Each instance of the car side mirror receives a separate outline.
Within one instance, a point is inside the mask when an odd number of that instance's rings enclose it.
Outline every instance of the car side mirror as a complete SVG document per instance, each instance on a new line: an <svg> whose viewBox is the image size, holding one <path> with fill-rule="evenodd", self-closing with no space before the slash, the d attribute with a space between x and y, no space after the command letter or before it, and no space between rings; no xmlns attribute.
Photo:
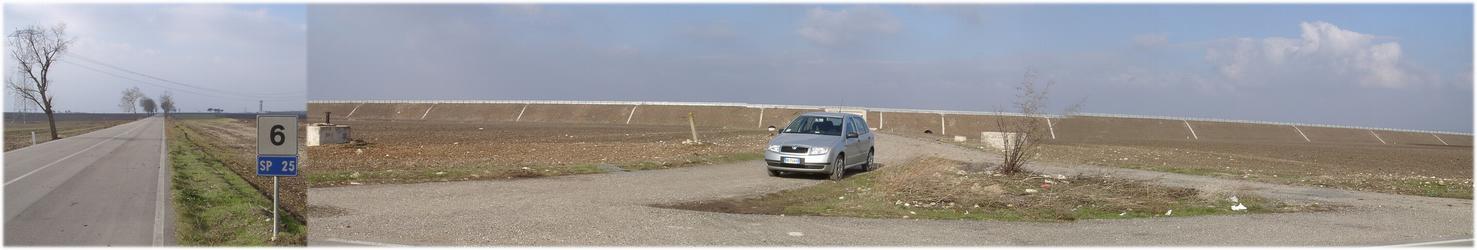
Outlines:
<svg viewBox="0 0 1477 250"><path fill-rule="evenodd" d="M856 132L849 132L846 134L846 138L858 138L859 136L860 135Z"/></svg>

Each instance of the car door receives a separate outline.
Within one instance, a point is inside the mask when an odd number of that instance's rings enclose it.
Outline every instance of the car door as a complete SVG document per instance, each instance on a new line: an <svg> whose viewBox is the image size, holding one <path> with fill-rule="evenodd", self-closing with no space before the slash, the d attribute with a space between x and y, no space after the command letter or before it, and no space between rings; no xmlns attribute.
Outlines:
<svg viewBox="0 0 1477 250"><path fill-rule="evenodd" d="M862 129L863 132L859 139L861 139L858 144L863 153L872 149L875 142L875 134L870 131L868 123L864 119L858 118L857 122L859 126L858 127ZM862 158L862 162L866 160L865 158Z"/></svg>
<svg viewBox="0 0 1477 250"><path fill-rule="evenodd" d="M865 156L865 149L860 148L861 137L864 129L857 125L857 117L846 117L846 125L848 133L858 133L858 138L846 138L845 143L845 152L847 152L846 163L848 165L859 163Z"/></svg>

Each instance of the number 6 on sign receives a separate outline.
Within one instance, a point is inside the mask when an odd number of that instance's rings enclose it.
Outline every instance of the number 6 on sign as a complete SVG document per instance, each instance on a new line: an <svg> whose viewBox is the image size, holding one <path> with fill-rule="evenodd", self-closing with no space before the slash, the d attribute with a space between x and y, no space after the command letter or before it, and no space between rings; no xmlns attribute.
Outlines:
<svg viewBox="0 0 1477 250"><path fill-rule="evenodd" d="M258 117L257 122L257 127L258 155L297 155L298 147L298 125L296 116L271 116L263 115Z"/></svg>

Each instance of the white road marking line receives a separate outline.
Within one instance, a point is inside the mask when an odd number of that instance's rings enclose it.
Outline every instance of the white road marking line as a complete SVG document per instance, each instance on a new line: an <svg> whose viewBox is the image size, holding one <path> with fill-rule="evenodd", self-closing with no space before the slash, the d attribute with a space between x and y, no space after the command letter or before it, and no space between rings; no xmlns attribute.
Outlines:
<svg viewBox="0 0 1477 250"><path fill-rule="evenodd" d="M102 144L119 138L120 136L132 133L143 126L141 125L131 129L124 133L116 135L106 140L103 140L88 147L68 155L45 165L4 183L5 187L13 183L40 171L55 165L60 162L64 161L84 152L86 152Z"/></svg>
<svg viewBox="0 0 1477 250"><path fill-rule="evenodd" d="M1460 239L1456 240L1450 240L1438 241L1424 242L1404 244L1395 245L1377 246L1370 248L1380 248L1403 247L1408 247L1421 246L1442 244L1462 242L1472 242L1474 239Z"/></svg>
<svg viewBox="0 0 1477 250"><path fill-rule="evenodd" d="M171 192L169 182L171 179L169 175L169 169L167 144L167 134L165 131L167 124L161 124L160 155L160 166L156 191L156 207L155 209L153 246L164 246L165 242L164 233L164 221L167 217L165 211L169 209L171 197Z"/></svg>
<svg viewBox="0 0 1477 250"><path fill-rule="evenodd" d="M373 242L363 241L349 240L333 238L329 238L327 239L323 239L320 241L327 241L331 242L352 244L359 245L375 246L386 247L408 247L411 245L405 245L386 243Z"/></svg>

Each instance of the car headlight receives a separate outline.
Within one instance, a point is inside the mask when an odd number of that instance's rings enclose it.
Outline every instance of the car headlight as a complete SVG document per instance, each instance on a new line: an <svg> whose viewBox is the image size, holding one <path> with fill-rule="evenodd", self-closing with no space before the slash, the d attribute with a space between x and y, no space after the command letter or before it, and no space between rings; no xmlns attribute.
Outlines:
<svg viewBox="0 0 1477 250"><path fill-rule="evenodd" d="M780 147L782 146L776 145L769 145L767 149L768 151L775 152L780 152Z"/></svg>
<svg viewBox="0 0 1477 250"><path fill-rule="evenodd" d="M827 154L829 153L829 149L824 147L814 147L810 149L809 154L814 155L822 155Z"/></svg>

